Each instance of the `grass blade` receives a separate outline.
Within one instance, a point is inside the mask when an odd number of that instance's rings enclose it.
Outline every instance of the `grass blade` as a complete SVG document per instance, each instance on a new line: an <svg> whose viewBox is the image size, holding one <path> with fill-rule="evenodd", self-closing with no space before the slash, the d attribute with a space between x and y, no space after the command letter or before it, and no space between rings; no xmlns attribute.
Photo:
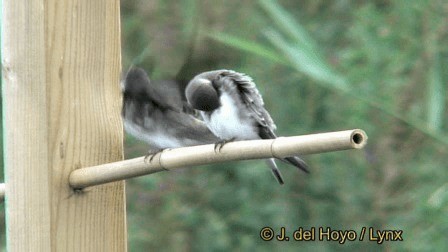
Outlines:
<svg viewBox="0 0 448 252"><path fill-rule="evenodd" d="M273 30L266 30L264 33L268 40L287 57L296 70L304 73L319 82L322 82L331 85L328 87L342 91L347 92L349 88L345 80L341 77L336 74L331 70L330 66L317 55L315 55L313 51L308 50L299 46L293 46L288 43L279 33Z"/></svg>
<svg viewBox="0 0 448 252"><path fill-rule="evenodd" d="M230 35L223 33L212 33L210 34L205 34L210 38L220 42L234 48L250 53L264 58L268 60L283 64L284 65L289 65L287 58L273 50L258 43L240 38Z"/></svg>
<svg viewBox="0 0 448 252"><path fill-rule="evenodd" d="M303 26L299 23L280 5L274 0L263 0L259 2L262 7L271 17L271 18L283 32L296 42L309 50L314 50L318 47L314 41Z"/></svg>
<svg viewBox="0 0 448 252"><path fill-rule="evenodd" d="M442 126L443 117L445 100L445 92L442 77L440 62L439 56L436 52L434 55L434 62L429 72L428 98L428 119L427 123L429 128L433 130L440 130Z"/></svg>

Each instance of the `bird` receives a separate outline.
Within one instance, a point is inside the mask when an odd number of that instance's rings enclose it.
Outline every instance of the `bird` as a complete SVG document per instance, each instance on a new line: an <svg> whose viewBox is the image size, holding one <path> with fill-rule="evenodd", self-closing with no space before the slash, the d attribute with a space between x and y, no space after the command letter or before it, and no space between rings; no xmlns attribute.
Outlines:
<svg viewBox="0 0 448 252"><path fill-rule="evenodd" d="M155 154L168 148L174 148L206 144L212 144L219 140L208 128L203 121L198 119L194 115L185 112L186 101L184 102L180 91L175 81L167 81L151 82L146 72L142 68L134 67L130 67L122 81L122 92L123 96L122 111L122 115L125 131L136 138L147 143L152 150L148 151L148 156L151 156L151 161Z"/></svg>
<svg viewBox="0 0 448 252"><path fill-rule="evenodd" d="M188 84L185 90L185 96L190 106L194 109L198 110L201 115L203 120L212 133L221 139L216 143L215 148L221 149L224 144L230 141L265 139L274 139L278 137L275 135L276 125L268 112L264 106L264 102L252 78L248 75L230 70L215 70L201 73L195 76ZM300 157L294 156L279 159L294 166L308 173L308 166ZM274 176L280 184L284 184L283 178L275 162L274 157L266 160Z"/></svg>

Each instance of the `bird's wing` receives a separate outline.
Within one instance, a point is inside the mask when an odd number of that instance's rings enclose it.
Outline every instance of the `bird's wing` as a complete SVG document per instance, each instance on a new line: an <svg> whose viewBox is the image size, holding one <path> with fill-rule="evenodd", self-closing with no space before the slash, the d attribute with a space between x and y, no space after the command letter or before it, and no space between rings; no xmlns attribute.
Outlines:
<svg viewBox="0 0 448 252"><path fill-rule="evenodd" d="M179 146L185 146L214 143L218 140L209 130L205 124L191 115L183 112L183 104L180 93L176 85L175 81L160 81L150 82L149 78L143 69L133 67L128 72L123 81L123 103L122 114L125 121L125 128L129 129L131 134L157 148L163 148Z"/></svg>
<svg viewBox="0 0 448 252"><path fill-rule="evenodd" d="M172 102L173 99L179 98L178 100L180 101L180 93L177 89L173 88L167 88L161 91L162 85L155 85L151 84L148 76L144 70L140 68L135 67L131 67L128 71L123 81L123 103L125 104L131 102L139 103L143 105L150 104L155 107L159 108L163 110L169 109L172 110L179 111L182 109L177 104Z"/></svg>
<svg viewBox="0 0 448 252"><path fill-rule="evenodd" d="M186 146L195 145L206 144L210 144L220 141L209 129L203 121L198 119L191 115L183 112L170 111L170 112L166 114L166 119L172 127L167 127L166 130L169 134L174 136L180 139L184 139L189 142Z"/></svg>
<svg viewBox="0 0 448 252"><path fill-rule="evenodd" d="M228 70L221 73L218 77L223 83L228 82L233 82L236 86L239 94L243 103L247 108L257 123L259 128L259 134L262 139L272 139L276 138L274 131L276 130L276 126L273 121L270 115L264 107L264 103L262 98L256 86L251 77L244 74Z"/></svg>
<svg viewBox="0 0 448 252"><path fill-rule="evenodd" d="M261 96L258 91L255 84L251 78L247 75L228 70L222 72L217 78L221 78L221 81L224 83L231 81L236 84L238 90L242 101L246 106L251 113L252 117L257 121L259 130L259 136L263 139L274 139L277 137L274 132L276 127L271 117L267 111L264 107L264 103ZM308 167L304 161L300 157L292 156L294 157L280 158L283 162L289 163L306 172L308 172ZM277 171L273 167L273 172Z"/></svg>

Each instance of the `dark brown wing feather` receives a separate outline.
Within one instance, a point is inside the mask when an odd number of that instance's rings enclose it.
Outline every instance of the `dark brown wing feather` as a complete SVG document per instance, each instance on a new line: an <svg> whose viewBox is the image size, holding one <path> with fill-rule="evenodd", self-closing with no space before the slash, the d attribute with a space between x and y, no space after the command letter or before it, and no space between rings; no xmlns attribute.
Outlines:
<svg viewBox="0 0 448 252"><path fill-rule="evenodd" d="M260 138L265 139L272 139L276 137L274 131L276 130L276 126L273 121L271 117L267 111L264 107L264 103L262 98L256 86L251 77L244 74L228 70L223 72L219 75L224 79L221 81L232 81L236 86L239 92L242 101L246 106L251 113L251 115L256 121L258 125Z"/></svg>
<svg viewBox="0 0 448 252"><path fill-rule="evenodd" d="M244 74L228 70L227 71L223 71L220 75L221 78L225 78L221 81L233 81L236 85L240 95L242 101L252 113L252 117L256 120L259 131L259 135L261 139L274 139L277 137L275 133L276 127L270 115L264 107L264 103L262 98L256 86L251 77ZM280 160L293 165L302 170L308 173L308 166L303 160L298 157L288 157Z"/></svg>

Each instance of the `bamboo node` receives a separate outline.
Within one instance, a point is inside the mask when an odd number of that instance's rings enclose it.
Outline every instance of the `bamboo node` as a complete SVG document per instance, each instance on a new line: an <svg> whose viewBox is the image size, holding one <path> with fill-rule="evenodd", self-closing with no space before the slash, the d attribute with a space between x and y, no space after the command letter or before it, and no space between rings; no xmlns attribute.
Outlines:
<svg viewBox="0 0 448 252"><path fill-rule="evenodd" d="M279 157L275 151L274 145L275 143L278 139L282 139L284 137L278 137L272 140L274 141L271 141L270 148L271 155L275 158L279 158L277 159L281 158L280 155Z"/></svg>
<svg viewBox="0 0 448 252"><path fill-rule="evenodd" d="M163 149L161 152L157 153L158 157L158 161L159 165L163 170L170 171L170 169L169 169L165 166L163 165L162 158L161 158L163 153L166 151L170 151L172 149L170 148L166 148L168 149Z"/></svg>

